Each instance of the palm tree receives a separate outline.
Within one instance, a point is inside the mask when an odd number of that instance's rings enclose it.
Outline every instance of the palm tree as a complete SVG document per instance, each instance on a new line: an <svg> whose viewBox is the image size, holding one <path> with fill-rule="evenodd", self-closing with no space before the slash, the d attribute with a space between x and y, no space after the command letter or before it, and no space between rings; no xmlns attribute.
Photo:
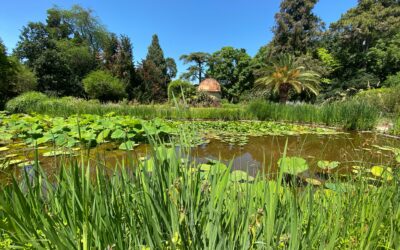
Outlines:
<svg viewBox="0 0 400 250"><path fill-rule="evenodd" d="M319 94L319 90L320 76L315 72L310 70L306 70L305 67L300 66L296 65L296 62L292 56L284 54L286 55L279 56L272 66L264 69L264 76L256 80L256 87L266 89L270 89L275 92L279 94L280 102L285 104L287 102L290 90L293 89L298 93L302 93L304 91L309 91L317 96Z"/></svg>

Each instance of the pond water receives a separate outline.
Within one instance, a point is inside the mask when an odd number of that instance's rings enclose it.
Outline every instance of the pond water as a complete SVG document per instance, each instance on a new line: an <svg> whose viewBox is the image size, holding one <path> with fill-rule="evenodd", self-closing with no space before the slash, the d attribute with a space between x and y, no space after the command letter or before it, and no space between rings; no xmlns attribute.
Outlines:
<svg viewBox="0 0 400 250"><path fill-rule="evenodd" d="M330 135L322 135L274 136L250 137L248 143L243 146L236 146L211 138L208 143L191 149L191 157L202 164L210 160L220 160L228 165L232 163L232 170L244 170L254 177L261 169L271 174L276 173L278 160L282 157L287 140L287 156L295 156L304 158L310 166L311 171L318 172L317 164L320 160L340 162L339 172L349 172L349 167L360 165L396 165L393 153L382 147L389 147L400 148L400 140L375 133L353 133ZM123 163L127 165L134 165L135 160L148 156L151 151L149 145L140 145L132 151L125 151L119 150L116 144L105 144L95 148L80 153L77 159L89 160L92 165L96 164L111 169L117 163ZM43 152L50 149L39 149L39 160L44 170L49 174L57 174L61 161L72 161L70 156L61 156L43 157ZM17 154L26 159L33 160L36 153L31 149L22 149L16 145L10 145L11 150L7 152L8 155ZM10 166L9 168L0 171L0 182L7 182L13 173L20 175L25 167Z"/></svg>

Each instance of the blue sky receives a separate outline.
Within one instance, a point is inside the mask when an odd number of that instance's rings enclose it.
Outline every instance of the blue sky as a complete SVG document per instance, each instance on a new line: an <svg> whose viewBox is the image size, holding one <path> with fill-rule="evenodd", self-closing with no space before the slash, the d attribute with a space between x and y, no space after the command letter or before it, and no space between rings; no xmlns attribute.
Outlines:
<svg viewBox="0 0 400 250"><path fill-rule="evenodd" d="M0 37L4 42L10 52L16 45L21 28L30 21L44 21L46 17L46 10L56 5L67 9L76 3L84 7L93 9L107 29L117 34L125 34L131 38L134 48L135 61L144 58L147 52L147 48L150 43L152 34L158 33L162 47L166 56L173 57L177 62L180 74L185 68L178 59L180 55L196 51L213 52L225 46L231 46L239 48L245 48L252 57L261 46L269 42L272 37L271 29L274 24L274 15L279 9L280 0L111 0L5 0L1 2L0 19ZM339 19L341 15L357 4L357 0L320 0L314 11L324 22L328 24Z"/></svg>

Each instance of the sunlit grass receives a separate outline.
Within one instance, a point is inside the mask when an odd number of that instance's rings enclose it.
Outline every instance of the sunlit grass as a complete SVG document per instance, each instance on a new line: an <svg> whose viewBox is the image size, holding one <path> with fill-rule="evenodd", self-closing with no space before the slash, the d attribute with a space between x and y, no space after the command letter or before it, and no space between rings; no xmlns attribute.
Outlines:
<svg viewBox="0 0 400 250"><path fill-rule="evenodd" d="M132 169L117 164L114 174L109 175L104 169L78 161L62 167L56 180L49 181L38 164L34 164L33 169L27 173L23 181L16 181L0 190L0 247L31 247L35 249L112 249L320 249L399 249L400 235L400 203L398 171L391 182L371 182L360 176L346 177L332 176L331 183L341 183L335 190L311 186L299 187L290 182L283 182L283 172L275 179L266 179L261 172L253 181L235 181L229 169L213 168L207 173L196 170L196 164L188 161L188 157L160 145L153 145L153 163L145 162Z"/></svg>

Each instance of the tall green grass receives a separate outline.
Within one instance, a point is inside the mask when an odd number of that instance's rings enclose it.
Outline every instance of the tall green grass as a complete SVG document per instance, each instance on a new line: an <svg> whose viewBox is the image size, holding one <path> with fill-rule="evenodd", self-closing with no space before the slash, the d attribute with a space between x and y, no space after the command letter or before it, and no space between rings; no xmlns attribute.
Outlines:
<svg viewBox="0 0 400 250"><path fill-rule="evenodd" d="M146 119L160 118L171 119L192 119L215 120L250 120L255 119L273 121L298 122L302 123L323 124L330 126L336 126L351 130L369 130L374 128L380 115L379 111L375 106L359 100L353 100L322 105L300 104L302 105L284 105L262 101L255 101L247 105L226 105L220 108L192 108L167 105L130 105L127 103L114 103L102 104L97 101L90 100L90 101L70 97L58 98L51 98L34 92L22 95L13 99L7 103L6 108L9 112L16 113L20 112L31 113L38 113L65 117L76 114L93 114L104 115L112 112L121 115L128 115Z"/></svg>
<svg viewBox="0 0 400 250"><path fill-rule="evenodd" d="M275 103L271 103L263 101L254 101L249 106L249 112L251 113L260 120L266 120L320 124L324 124L328 126L339 126L351 130L368 130L373 129L376 125L380 115L377 108L367 103L355 100L352 100L344 102L338 102L329 104L321 105L302 104L296 105L284 105Z"/></svg>
<svg viewBox="0 0 400 250"><path fill-rule="evenodd" d="M231 120L240 120L251 119L252 115L247 112L243 107L238 106L226 108L194 108L174 107L168 104L164 105L131 105L127 103L113 103L101 104L100 102L92 100L88 101L71 97L57 98L51 98L40 94L40 98L36 98L39 94L35 92L31 92L20 96L13 99L7 103L6 108L9 112L16 113L20 112L29 113L37 113L60 116L68 116L76 114L93 114L104 115L112 112L121 115L128 115L146 119L160 118L171 119L208 119Z"/></svg>
<svg viewBox="0 0 400 250"><path fill-rule="evenodd" d="M396 135L400 135L400 114L396 120L395 120L394 124L393 133Z"/></svg>
<svg viewBox="0 0 400 250"><path fill-rule="evenodd" d="M148 165L129 169L118 164L114 173L110 175L102 168L79 162L63 166L56 180L49 181L42 171L39 164L34 165L34 175L32 180L28 174L23 182L15 181L0 190L0 247L30 247L34 249L309 249L400 249L400 197L398 175L394 181L375 186L360 178L346 179L347 183L336 191L310 186L299 188L282 182L282 172L273 180L264 179L261 175L251 182L235 182L229 170L212 169L208 175L192 170L193 164L181 160L182 155L173 153L160 144L153 153L155 162L152 172L147 171Z"/></svg>

